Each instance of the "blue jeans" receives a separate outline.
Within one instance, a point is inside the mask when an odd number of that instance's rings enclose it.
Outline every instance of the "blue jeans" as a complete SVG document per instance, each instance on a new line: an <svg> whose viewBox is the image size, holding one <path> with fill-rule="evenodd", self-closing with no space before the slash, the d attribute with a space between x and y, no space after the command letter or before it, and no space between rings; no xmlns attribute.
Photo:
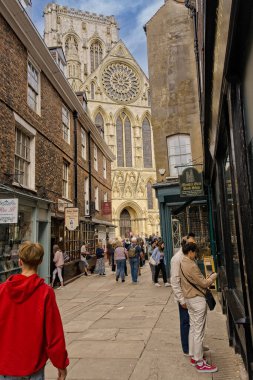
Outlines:
<svg viewBox="0 0 253 380"><path fill-rule="evenodd" d="M120 278L119 277L123 280L121 281L125 280L125 266L126 260L124 259L120 260L118 260L116 261L117 269L116 274L116 278Z"/></svg>
<svg viewBox="0 0 253 380"><path fill-rule="evenodd" d="M179 306L180 326L180 331L181 341L183 352L188 354L189 352L189 342L188 344L190 326L188 309L184 309L179 302Z"/></svg>
<svg viewBox="0 0 253 380"><path fill-rule="evenodd" d="M133 258L129 259L131 271L132 282L137 282L139 267L139 259L137 258Z"/></svg>
<svg viewBox="0 0 253 380"><path fill-rule="evenodd" d="M6 376L0 375L0 380L43 380L45 379L44 374L44 366L42 369L35 373L31 375L25 376L10 376L4 375Z"/></svg>

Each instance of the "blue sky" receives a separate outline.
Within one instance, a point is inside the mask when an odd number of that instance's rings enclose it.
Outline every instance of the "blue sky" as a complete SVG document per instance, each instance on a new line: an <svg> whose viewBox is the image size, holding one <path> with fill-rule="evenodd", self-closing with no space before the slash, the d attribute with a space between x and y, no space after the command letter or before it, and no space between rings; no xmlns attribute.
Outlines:
<svg viewBox="0 0 253 380"><path fill-rule="evenodd" d="M108 16L113 14L116 18L120 27L120 37L124 42L146 74L148 74L147 63L146 36L143 27L146 23L164 3L164 0L57 0L56 3L74 8L105 15ZM32 0L32 7L28 12L34 23L42 35L43 33L44 26L43 11L46 4L50 2L49 0Z"/></svg>

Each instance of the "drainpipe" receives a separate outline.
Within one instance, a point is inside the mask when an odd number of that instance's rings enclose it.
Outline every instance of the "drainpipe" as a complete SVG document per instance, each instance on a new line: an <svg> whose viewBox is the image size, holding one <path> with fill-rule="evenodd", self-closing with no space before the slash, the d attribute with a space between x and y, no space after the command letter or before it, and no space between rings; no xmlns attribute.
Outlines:
<svg viewBox="0 0 253 380"><path fill-rule="evenodd" d="M89 215L91 220L91 190L92 186L91 181L91 166L92 168L91 161L91 134L89 130L88 135L88 166L89 184Z"/></svg>
<svg viewBox="0 0 253 380"><path fill-rule="evenodd" d="M197 75L198 89L199 105L200 117L200 121L202 121L202 111L201 92L201 82L200 75L201 75L200 71L199 52L198 38L197 29L197 23L196 10L195 6L191 3L191 0L185 0L185 6L191 11L191 15L193 19L194 33L194 49L196 64Z"/></svg>
<svg viewBox="0 0 253 380"><path fill-rule="evenodd" d="M77 163L77 123L78 115L77 111L75 111L73 112L74 124L74 207L77 207L78 201L78 182Z"/></svg>

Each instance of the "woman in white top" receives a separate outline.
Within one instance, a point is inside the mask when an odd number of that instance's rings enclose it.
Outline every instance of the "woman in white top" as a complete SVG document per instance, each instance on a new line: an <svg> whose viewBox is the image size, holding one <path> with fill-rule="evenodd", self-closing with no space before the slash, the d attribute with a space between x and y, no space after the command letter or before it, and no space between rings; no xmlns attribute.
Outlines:
<svg viewBox="0 0 253 380"><path fill-rule="evenodd" d="M62 273L62 269L64 265L64 258L63 253L60 249L58 245L54 245L53 248L53 259L55 266L55 268L53 272L53 276L51 286L53 287L56 276L57 273L62 287L64 286L63 281Z"/></svg>

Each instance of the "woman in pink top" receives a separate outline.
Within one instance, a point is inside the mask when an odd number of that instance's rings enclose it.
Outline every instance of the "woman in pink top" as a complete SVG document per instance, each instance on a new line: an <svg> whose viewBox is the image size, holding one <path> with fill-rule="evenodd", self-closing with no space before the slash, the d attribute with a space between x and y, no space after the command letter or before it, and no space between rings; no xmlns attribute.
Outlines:
<svg viewBox="0 0 253 380"><path fill-rule="evenodd" d="M53 286L56 276L57 273L62 287L64 286L63 281L62 273L62 269L64 265L64 258L63 253L60 249L58 245L54 245L53 248L53 253L54 257L53 260L56 268L55 268L53 272L53 276L51 285L53 288Z"/></svg>
<svg viewBox="0 0 253 380"><path fill-rule="evenodd" d="M120 276L123 283L124 281L125 283L125 267L127 255L127 251L125 247L124 249L122 242L118 241L115 249L114 256L114 260L116 264L117 268L116 273L116 280L117 282Z"/></svg>

